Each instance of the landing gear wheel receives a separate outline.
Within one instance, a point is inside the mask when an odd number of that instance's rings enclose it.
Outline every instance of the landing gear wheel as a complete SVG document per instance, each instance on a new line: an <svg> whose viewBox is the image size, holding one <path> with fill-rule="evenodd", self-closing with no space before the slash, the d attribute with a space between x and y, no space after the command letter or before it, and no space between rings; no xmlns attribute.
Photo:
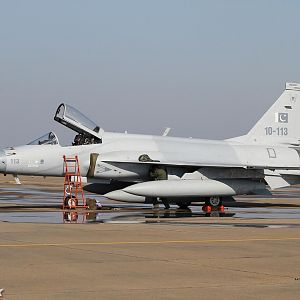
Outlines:
<svg viewBox="0 0 300 300"><path fill-rule="evenodd" d="M213 206L211 207L216 208L222 205L222 201L220 197L216 196L211 196L213 197L209 197L206 201L206 205Z"/></svg>

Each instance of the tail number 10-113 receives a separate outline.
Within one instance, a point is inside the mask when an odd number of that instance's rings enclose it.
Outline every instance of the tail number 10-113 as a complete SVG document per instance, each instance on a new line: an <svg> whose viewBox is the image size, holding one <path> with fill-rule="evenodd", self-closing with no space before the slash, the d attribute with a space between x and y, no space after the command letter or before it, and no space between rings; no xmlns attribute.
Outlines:
<svg viewBox="0 0 300 300"><path fill-rule="evenodd" d="M265 135L269 135L286 136L288 135L288 128L286 127L279 127L275 128L271 127L265 127Z"/></svg>

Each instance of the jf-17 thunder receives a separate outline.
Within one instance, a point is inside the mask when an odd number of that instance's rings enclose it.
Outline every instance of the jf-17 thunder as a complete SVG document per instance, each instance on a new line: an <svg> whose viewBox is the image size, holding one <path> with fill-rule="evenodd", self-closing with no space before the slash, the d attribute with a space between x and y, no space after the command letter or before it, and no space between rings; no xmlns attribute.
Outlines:
<svg viewBox="0 0 300 300"><path fill-rule="evenodd" d="M220 207L225 198L237 195L256 195L270 194L270 190L294 184L300 183L300 83L286 83L285 91L246 135L224 140L211 140L171 137L166 134L160 136L107 132L70 105L63 103L57 109L53 119L77 133L71 146L61 146L55 133L51 132L25 145L0 149L0 172L6 174L44 176L64 176L64 156L71 157L77 156L80 164L81 176L86 178L85 190L99 194L113 200L136 203L162 203L168 208L170 204L175 204L182 208L187 207L195 202L202 202L211 207Z"/></svg>

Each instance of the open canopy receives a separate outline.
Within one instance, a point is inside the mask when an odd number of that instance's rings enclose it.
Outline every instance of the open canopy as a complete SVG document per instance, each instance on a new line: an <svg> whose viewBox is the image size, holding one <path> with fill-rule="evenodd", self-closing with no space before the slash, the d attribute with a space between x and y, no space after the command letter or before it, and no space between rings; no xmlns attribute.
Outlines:
<svg viewBox="0 0 300 300"><path fill-rule="evenodd" d="M94 137L95 138L101 140L101 134L103 131L99 126L79 111L73 107L64 103L63 103L59 105L59 106L54 117L54 120L81 134Z"/></svg>
<svg viewBox="0 0 300 300"><path fill-rule="evenodd" d="M59 143L58 139L55 133L54 132L50 132L33 141L27 144L30 145L58 145Z"/></svg>

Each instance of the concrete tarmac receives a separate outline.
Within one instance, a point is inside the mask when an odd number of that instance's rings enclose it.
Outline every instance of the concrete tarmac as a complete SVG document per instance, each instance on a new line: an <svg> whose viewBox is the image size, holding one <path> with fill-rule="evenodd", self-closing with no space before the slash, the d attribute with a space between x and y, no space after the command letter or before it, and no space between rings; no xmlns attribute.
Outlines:
<svg viewBox="0 0 300 300"><path fill-rule="evenodd" d="M113 210L100 212L108 222L97 222L97 218L80 224L73 222L38 222L26 220L26 213L44 213L63 214L57 207L60 200L60 181L52 185L41 180L36 186L33 178L31 183L26 183L22 186L17 186L11 181L1 181L0 186L1 201L0 210L0 289L5 288L4 299L182 299L300 299L300 219L288 217L298 212L300 205L300 198L292 196L300 190L281 191L289 196L266 199L240 198L229 206L226 217L206 217L200 213L200 207L192 207L191 214L174 217L176 209L172 209L169 215L163 210L156 212L148 208L120 206L118 211L112 203ZM32 191L41 191L41 196L33 192L27 208L25 202ZM261 209L265 211L258 219L252 214ZM45 198L49 198L46 207L39 207L40 202ZM21 216L16 219L11 218L13 214ZM245 212L248 208L251 212L250 215ZM271 212L276 209L273 219ZM79 220L83 212L79 211ZM18 199L19 193L24 198ZM118 215L111 218L111 214Z"/></svg>

